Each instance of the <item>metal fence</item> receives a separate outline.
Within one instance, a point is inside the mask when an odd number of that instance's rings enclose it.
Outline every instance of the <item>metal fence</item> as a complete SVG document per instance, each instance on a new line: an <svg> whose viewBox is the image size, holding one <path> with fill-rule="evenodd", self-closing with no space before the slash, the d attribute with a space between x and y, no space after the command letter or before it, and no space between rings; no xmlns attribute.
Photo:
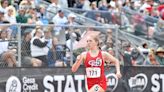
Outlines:
<svg viewBox="0 0 164 92"><path fill-rule="evenodd" d="M162 24L163 26L164 22L158 18L155 18L151 16L146 15L136 11L132 10L128 8L123 8L118 12L107 11L91 10L85 10L73 8L69 8L66 10L69 10L87 18L92 20L92 22L98 23L100 25L112 24L117 24L121 30L129 33L137 37L142 38L148 41L159 44L160 46L164 45L162 44L164 40L162 38L163 34L159 34L162 33L163 28Z"/></svg>
<svg viewBox="0 0 164 92"><path fill-rule="evenodd" d="M72 8L56 9L62 11L67 20L67 22L63 24L57 25L59 24L53 25L54 24L46 25L20 24L12 24L14 25L6 24L0 24L1 34L6 31L6 36L1 41L1 60L0 65L5 68L6 66L11 67L17 66L18 67L28 67L35 66L33 67L44 66L48 67L63 66L71 66L74 62L77 56L80 52L85 51L86 41L86 37L90 34L95 34L99 36L102 50L108 51L120 60L121 64L126 64L124 59L124 55L128 48L132 50L128 53L134 52L134 57L130 57L130 63L133 58L143 58L141 60L137 60L137 65L151 65L151 62L149 61L148 54L144 54L137 49L145 43L151 48L156 49L160 45L161 47L162 42L158 42L158 40L151 38L160 37L158 35L154 37L154 34L151 33L151 28L154 28L155 31L159 29L158 23L155 27L154 25L159 20L146 16L146 17L141 14L127 9L123 9L117 13L112 13L108 11L98 11L84 10ZM36 40L36 34L39 34L40 31L40 41ZM71 24L69 18L71 13L73 17L74 15L74 19L71 19ZM50 11L46 11L54 15L57 14ZM43 48L38 51L37 47ZM51 18L48 22L53 22ZM75 42L77 44L74 46ZM52 45L55 43L55 46ZM30 44L34 43L34 45Z"/></svg>
<svg viewBox="0 0 164 92"><path fill-rule="evenodd" d="M145 40L134 38L133 35L120 31L118 25L98 26L94 26L90 25L86 26L82 25L54 25L52 24L48 25L16 24L12 25L6 24L1 24L1 40L0 44L1 50L1 57L0 62L1 60L0 66L3 67L68 67L72 65L75 61L76 60L76 56L80 54L81 52L86 51L86 47L87 45L86 40L87 36L92 35L96 35L99 37L101 49L108 52L118 58L120 62L122 65L127 63L124 59L124 56L125 52L130 45L131 50L132 49L138 48L138 46L136 46L142 44L141 43L145 42ZM139 55L141 56L137 55L136 58L144 58L142 59L137 61L137 65L151 65L151 61L148 61L148 58L138 51L133 54L141 54ZM15 30L14 30L10 27L15 26ZM3 32L7 33L5 37L3 33ZM134 42L137 42L141 44L137 44ZM6 39L2 39L3 36ZM128 62L129 65L131 61L130 62Z"/></svg>

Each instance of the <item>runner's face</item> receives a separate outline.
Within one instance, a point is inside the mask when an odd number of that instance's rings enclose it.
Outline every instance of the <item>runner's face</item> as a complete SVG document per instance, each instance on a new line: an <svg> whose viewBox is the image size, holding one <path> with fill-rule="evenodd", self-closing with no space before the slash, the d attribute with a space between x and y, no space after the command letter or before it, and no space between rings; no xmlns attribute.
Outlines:
<svg viewBox="0 0 164 92"><path fill-rule="evenodd" d="M89 49L90 47L90 49L94 47L95 46L97 46L97 44L95 40L93 38L89 37L87 39L87 45Z"/></svg>

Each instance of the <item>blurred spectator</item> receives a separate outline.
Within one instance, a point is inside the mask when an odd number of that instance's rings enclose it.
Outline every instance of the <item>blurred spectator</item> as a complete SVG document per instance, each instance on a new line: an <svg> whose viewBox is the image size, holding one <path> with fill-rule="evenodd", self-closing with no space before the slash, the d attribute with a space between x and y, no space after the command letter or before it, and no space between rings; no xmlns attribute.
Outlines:
<svg viewBox="0 0 164 92"><path fill-rule="evenodd" d="M48 65L49 67L56 66L66 66L65 62L66 63L65 61L64 63L65 59L64 60L65 55L64 52L65 54L64 49L61 45L58 44L58 40L55 36L52 41L52 46L49 51L48 54Z"/></svg>
<svg viewBox="0 0 164 92"><path fill-rule="evenodd" d="M26 11L23 7L19 7L18 14L16 17L17 24L18 23L27 23L28 16L27 18L25 15Z"/></svg>
<svg viewBox="0 0 164 92"><path fill-rule="evenodd" d="M11 24L16 24L17 23L16 20L16 11L14 7L12 6L10 6L5 9L7 10L4 16L5 20L9 22ZM18 31L16 26L15 25L11 25L10 28L12 31L12 35L11 33L12 38L16 38L17 32Z"/></svg>
<svg viewBox="0 0 164 92"><path fill-rule="evenodd" d="M63 10L58 10L58 13L53 17L52 21L55 25L59 25L56 27L54 27L54 32L55 30L54 34L56 35L59 35L61 30L62 30L62 27L61 26L67 23L68 23L68 21L64 14Z"/></svg>
<svg viewBox="0 0 164 92"><path fill-rule="evenodd" d="M160 65L164 65L164 49L161 47L159 47L156 52L156 59L159 63Z"/></svg>
<svg viewBox="0 0 164 92"><path fill-rule="evenodd" d="M154 25L155 29L155 34L157 32L158 33L163 31L164 29L164 24L162 19L160 17L157 23L157 24Z"/></svg>
<svg viewBox="0 0 164 92"><path fill-rule="evenodd" d="M113 48L113 36L112 31L113 30L109 29L108 28L107 32L106 36L107 35L105 43L106 44L102 46L101 49L104 50L108 50L109 48Z"/></svg>
<svg viewBox="0 0 164 92"><path fill-rule="evenodd" d="M74 30L75 34L77 35L77 39L75 40L80 41L81 39L81 35L82 33L80 29L78 28Z"/></svg>
<svg viewBox="0 0 164 92"><path fill-rule="evenodd" d="M74 7L80 9L87 10L91 9L89 8L90 2L87 0L80 0L78 1L77 1Z"/></svg>
<svg viewBox="0 0 164 92"><path fill-rule="evenodd" d="M96 13L98 12L98 8L96 2L92 2L90 7L90 11L88 11L85 15L85 16L94 20L97 20L95 19L96 17Z"/></svg>
<svg viewBox="0 0 164 92"><path fill-rule="evenodd" d="M147 43L145 41L140 48L139 46L138 49L138 50L146 56L147 56L149 52L149 48Z"/></svg>
<svg viewBox="0 0 164 92"><path fill-rule="evenodd" d="M101 13L96 13L95 17L96 21L101 23L105 23L105 21L103 17L102 18Z"/></svg>
<svg viewBox="0 0 164 92"><path fill-rule="evenodd" d="M0 7L6 14L6 9L9 5L9 1L7 0L1 0L1 7Z"/></svg>
<svg viewBox="0 0 164 92"><path fill-rule="evenodd" d="M52 46L52 31L50 30L46 27L43 28L44 34L46 41L48 41L47 46L49 48L53 47Z"/></svg>
<svg viewBox="0 0 164 92"><path fill-rule="evenodd" d="M66 45L69 49L70 50L75 50L76 48L76 46L78 42L76 39L77 39L77 37L76 33L72 33L71 36L73 37L69 37L71 38L66 41Z"/></svg>
<svg viewBox="0 0 164 92"><path fill-rule="evenodd" d="M147 56L145 56L141 53L143 52L141 52L137 49L135 48L131 50L131 54L132 64L135 65L145 65L151 63L147 60Z"/></svg>
<svg viewBox="0 0 164 92"><path fill-rule="evenodd" d="M25 15L27 18L27 23L30 24L43 24L39 19L38 21L37 15L36 8L28 8L30 9L26 10L26 14Z"/></svg>
<svg viewBox="0 0 164 92"><path fill-rule="evenodd" d="M51 20L56 13L57 15L57 12L61 7L58 2L58 0L51 0L51 4L49 5L47 9L47 14L46 12L47 16L47 18L48 18L50 22Z"/></svg>
<svg viewBox="0 0 164 92"><path fill-rule="evenodd" d="M78 25L75 21L75 19L77 16L75 14L71 13L68 15L68 25L75 25L73 26Z"/></svg>
<svg viewBox="0 0 164 92"><path fill-rule="evenodd" d="M68 0L68 7L73 7L76 2L76 0Z"/></svg>
<svg viewBox="0 0 164 92"><path fill-rule="evenodd" d="M13 6L10 6L5 9L7 10L4 16L6 18L4 19L8 21L12 24L15 24L16 22L15 9Z"/></svg>
<svg viewBox="0 0 164 92"><path fill-rule="evenodd" d="M132 62L131 49L132 49L130 43L126 42L124 43L123 44L123 49L125 50L123 54L124 67L125 66L129 66L136 65L136 62Z"/></svg>
<svg viewBox="0 0 164 92"><path fill-rule="evenodd" d="M68 0L58 0L59 4L61 7L62 8L68 8Z"/></svg>
<svg viewBox="0 0 164 92"><path fill-rule="evenodd" d="M140 7L140 11L144 11L148 8L152 8L153 2L154 4L153 0L145 0L144 4Z"/></svg>
<svg viewBox="0 0 164 92"><path fill-rule="evenodd" d="M107 5L107 1L105 0L101 0L101 3L98 8L100 9L98 10L107 11L108 10Z"/></svg>
<svg viewBox="0 0 164 92"><path fill-rule="evenodd" d="M100 13L102 18L103 18L105 24L106 22L108 24L112 19L112 15L113 11L109 12L108 13L109 8L106 0L101 0L101 5L98 7L100 11L103 11Z"/></svg>
<svg viewBox="0 0 164 92"><path fill-rule="evenodd" d="M16 65L16 55L15 57L16 50L14 49L10 49L8 48L9 44L8 33L6 30L1 30L0 33L0 61L2 62L6 62L9 68L10 67L15 67Z"/></svg>
<svg viewBox="0 0 164 92"><path fill-rule="evenodd" d="M134 35L139 36L144 36L147 32L148 29L147 28L146 24L145 24L143 16L142 16L139 14L134 14L133 17L133 21L134 25L133 23L134 27Z"/></svg>
<svg viewBox="0 0 164 92"><path fill-rule="evenodd" d="M156 59L155 53L154 49L150 49L150 51L148 57L151 64L152 65L160 65L158 61Z"/></svg>
<svg viewBox="0 0 164 92"><path fill-rule="evenodd" d="M44 24L48 24L49 22L47 17L46 16L46 10L44 5L40 5L39 8L39 12L37 12L37 16L40 21Z"/></svg>
<svg viewBox="0 0 164 92"><path fill-rule="evenodd" d="M25 33L24 31L24 38L21 45L21 51L22 61L21 59L22 63L22 66L25 67L32 67L30 66L36 67L40 67L42 65L42 61L38 59L34 58L31 57L31 51L30 44L32 43L30 43L32 35L31 37L31 31L27 30L26 31Z"/></svg>
<svg viewBox="0 0 164 92"><path fill-rule="evenodd" d="M82 9L85 10L90 10L90 1L88 0L84 0L84 5Z"/></svg>
<svg viewBox="0 0 164 92"><path fill-rule="evenodd" d="M42 66L44 67L48 66L47 58L48 50L49 50L47 46L48 41L46 41L46 39L44 37L43 32L41 28L36 28L35 31L34 36L31 41L31 53L32 57L36 58L42 61Z"/></svg>

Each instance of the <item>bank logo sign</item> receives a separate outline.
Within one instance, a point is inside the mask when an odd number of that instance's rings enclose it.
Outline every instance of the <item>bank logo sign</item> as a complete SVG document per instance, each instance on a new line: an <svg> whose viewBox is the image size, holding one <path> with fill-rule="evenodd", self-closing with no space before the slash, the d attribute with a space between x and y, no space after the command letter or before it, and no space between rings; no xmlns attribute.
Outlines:
<svg viewBox="0 0 164 92"><path fill-rule="evenodd" d="M27 92L36 91L40 88L37 88L40 86L36 83L36 79L31 77L26 77L26 76L21 79L23 80L17 79L19 78L15 76L11 76L11 78L10 76L6 83L6 90L5 88L6 91L5 92ZM21 90L22 88L22 91Z"/></svg>
<svg viewBox="0 0 164 92"><path fill-rule="evenodd" d="M117 76L113 73L108 74L106 75L107 81L107 91L111 92L115 91L116 87L117 89L118 84L118 80Z"/></svg>
<svg viewBox="0 0 164 92"><path fill-rule="evenodd" d="M145 89L147 85L148 81L148 79L146 75L142 73L137 74L136 76L132 77L128 80L128 82L130 89L134 90L135 91L143 92Z"/></svg>
<svg viewBox="0 0 164 92"><path fill-rule="evenodd" d="M4 92L21 92L21 83L19 79L15 76L12 76L7 80L6 85L6 91Z"/></svg>

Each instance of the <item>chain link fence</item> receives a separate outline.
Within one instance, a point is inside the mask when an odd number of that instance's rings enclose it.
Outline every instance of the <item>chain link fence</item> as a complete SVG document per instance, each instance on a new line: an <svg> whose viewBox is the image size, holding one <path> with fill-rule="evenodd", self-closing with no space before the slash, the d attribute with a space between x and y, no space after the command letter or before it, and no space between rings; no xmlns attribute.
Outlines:
<svg viewBox="0 0 164 92"><path fill-rule="evenodd" d="M101 49L108 52L112 55L118 58L121 64L123 65L127 63L125 59L124 55L128 48L132 49L137 48L137 43L135 42L142 43L144 40L137 38L133 37L133 35L125 33L122 32L117 25L99 26L89 26L77 25L73 26L67 25L52 25L54 24L46 25L30 25L26 24L6 25L4 24L0 26L6 26L4 30L3 28L0 35L1 39L0 43L1 49L1 57L0 62L1 60L0 66L3 67L68 67L72 65L75 61L77 56L78 55L82 52L88 50L86 49L87 45L86 38L90 35L98 35ZM150 61L145 61L148 59L143 54L135 52L134 55L137 54L136 58L144 58L135 62L139 65L151 65ZM9 32L10 26L11 26L16 26L17 31L15 34L13 30ZM128 64L130 64L131 60L130 60ZM138 54L140 54L140 57L139 56Z"/></svg>

